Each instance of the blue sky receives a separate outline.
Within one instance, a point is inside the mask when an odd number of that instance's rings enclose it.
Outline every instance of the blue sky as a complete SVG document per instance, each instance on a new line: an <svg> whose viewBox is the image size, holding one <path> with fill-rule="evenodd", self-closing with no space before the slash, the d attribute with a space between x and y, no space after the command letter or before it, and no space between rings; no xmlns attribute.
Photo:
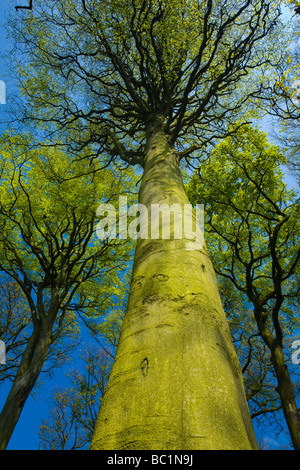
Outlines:
<svg viewBox="0 0 300 470"><path fill-rule="evenodd" d="M71 361L64 367L56 371L55 377L49 380L47 379L44 384L36 391L36 398L30 396L27 401L8 447L8 449L25 450L33 450L38 448L38 429L41 424L41 419L46 417L48 406L48 399L50 396L50 391L57 386L64 386L66 383L66 372L73 367L77 367L79 352L76 351ZM6 18L7 9L10 2L9 0L1 0L0 19L0 48L1 54L5 49L10 47L10 43L5 37L4 25ZM271 429L266 429L263 436L269 443L275 449L280 444L275 440ZM6 81L7 97L7 105L0 105L0 120L1 122L6 108L9 104L9 95L10 86L9 81ZM2 386L0 389L0 410L1 410L8 391L8 386ZM5 74L4 69L5 65L2 59L0 59L0 80L3 80ZM11 2L14 4L26 5L28 0L20 0ZM287 179L290 187L294 185L293 177L288 176ZM82 349L84 347L84 343L87 339L86 334L83 337ZM285 439L281 442L285 443Z"/></svg>

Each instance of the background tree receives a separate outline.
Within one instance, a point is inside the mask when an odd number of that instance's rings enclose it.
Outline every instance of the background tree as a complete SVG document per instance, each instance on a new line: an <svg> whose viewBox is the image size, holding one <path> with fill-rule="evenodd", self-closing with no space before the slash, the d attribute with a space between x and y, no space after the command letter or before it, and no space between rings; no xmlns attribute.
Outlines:
<svg viewBox="0 0 300 470"><path fill-rule="evenodd" d="M51 134L53 143L67 146L70 152L90 146L92 158L104 151L108 162L117 156L125 163L142 166L143 174L138 201L149 209L152 204L177 204L182 208L188 203L178 163L191 158L193 153L228 131L228 124L238 112L246 112L249 100L260 87L260 71L276 59L278 43L276 26L280 25L278 3L261 0L240 2L224 1L133 0L129 2L116 1L83 0L42 2L37 0L32 15L22 15L23 20L12 21L12 34L22 53L22 65L16 56L21 87L26 99L22 114L22 122L46 128ZM182 241L176 238L173 229L170 239L138 239L128 304L115 361L101 408L92 447L99 449L158 449L256 448L256 443L244 393L241 372L232 343L216 285L214 272L204 245L190 251L190 231Z"/></svg>
<svg viewBox="0 0 300 470"><path fill-rule="evenodd" d="M299 232L299 206L294 192L286 190L279 164L285 163L285 158L274 145L269 145L265 134L245 125L238 129L235 135L227 138L217 146L210 160L202 166L199 176L195 175L190 187L191 196L195 204L200 199L206 204L207 227L212 255L217 273L232 282L236 290L251 302L258 332L271 354L271 361L278 381L276 390L279 394L283 411L295 450L300 448L300 419L292 381L287 365L289 361L287 355L290 351L292 336L299 327L299 307L295 309L294 300L299 301L299 290L298 279L300 255Z"/></svg>
<svg viewBox="0 0 300 470"><path fill-rule="evenodd" d="M253 311L252 306L247 297L241 295L228 278L219 276L218 280L221 297L227 317L235 346L241 365L244 379L246 395L252 419L260 416L268 422L270 421L270 416L282 408L278 395L275 389L274 372L272 366L266 347L259 334L256 323L253 320Z"/></svg>
<svg viewBox="0 0 300 470"><path fill-rule="evenodd" d="M241 364L244 380L246 396L250 412L255 428L260 449L265 448L265 436L271 432L272 436L278 439L275 449L278 449L279 442L283 439L290 442L289 446L284 444L284 449L293 447L282 409L280 398L278 393L276 376L270 358L270 352L260 335L253 314L253 307L246 295L242 295L226 277L218 276L218 283L222 300L237 354ZM297 401L299 396L299 385L297 365L292 364L290 360L291 355L285 354L293 384L294 391ZM290 338L293 334L288 323L283 325L284 331L282 335L286 338ZM268 442L268 448L272 448L272 444ZM291 344L287 343L291 352ZM297 338L296 333L293 339Z"/></svg>
<svg viewBox="0 0 300 470"><path fill-rule="evenodd" d="M0 436L1 448L5 449L25 403L37 380L43 367L47 370L52 359L58 365L66 356L79 331L75 313L79 303L82 312L84 308L84 300L88 298L86 306L88 315L94 301L94 316L99 315L115 305L117 301L118 289L123 281L116 276L121 275L126 257L124 242L116 240L99 240L95 234L96 218L96 208L100 201L105 201L111 198L113 184L115 198L119 188L123 191L124 187L116 181L116 169L112 178L112 171L98 172L96 166L90 167L88 173L82 160L72 162L68 156L54 149L31 148L34 138L5 133L0 140L1 153L0 220L1 227L0 242L0 271L17 283L26 300L30 315L26 341L16 360L17 369L13 378L13 383L0 416Z"/></svg>
<svg viewBox="0 0 300 470"><path fill-rule="evenodd" d="M72 371L69 375L70 387L63 389L55 389L53 392L52 401L48 419L44 419L39 431L40 442L39 447L42 450L65 450L88 449L91 441L98 413L101 400L110 371L112 358L102 350L92 350L88 349L82 358L85 366L85 369L83 374L78 371Z"/></svg>
<svg viewBox="0 0 300 470"><path fill-rule="evenodd" d="M6 358L5 366L2 365L0 371L0 383L8 379L12 381L15 375L18 361L24 346L28 340L29 334L30 314L27 302L23 292L18 284L6 276L0 275L0 339L5 342Z"/></svg>
<svg viewBox="0 0 300 470"><path fill-rule="evenodd" d="M269 116L269 123L271 136L280 146L287 157L287 162L286 171L290 170L290 174L295 178L299 185L299 151L300 147L299 134L300 100L299 34L300 30L299 1L288 0L284 3L291 8L291 12L289 22L290 24L289 41L286 48L282 50L282 57L278 62L272 74L266 74L260 95L257 101L257 106L264 110Z"/></svg>
<svg viewBox="0 0 300 470"><path fill-rule="evenodd" d="M11 34L15 44L14 63L18 63L18 80L25 97L20 117L23 122L55 131L56 139L72 149L93 143L95 155L104 150L111 156L120 156L126 163L143 164L145 135L149 123L161 118L164 130L183 152L182 157L188 157L228 129L228 125L237 110L245 111L244 105L260 86L259 73L262 69L267 70L271 61L281 57L276 26L281 27L279 4L260 1L237 4L207 1L197 2L132 1L127 4L118 1L78 0L66 3L60 0L47 3L37 0L33 14L19 14L11 19Z"/></svg>

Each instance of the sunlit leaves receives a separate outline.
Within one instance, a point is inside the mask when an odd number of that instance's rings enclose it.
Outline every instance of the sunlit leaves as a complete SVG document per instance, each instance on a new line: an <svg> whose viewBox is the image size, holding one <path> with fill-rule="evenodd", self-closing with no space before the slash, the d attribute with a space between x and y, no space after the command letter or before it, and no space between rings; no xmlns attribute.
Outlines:
<svg viewBox="0 0 300 470"><path fill-rule="evenodd" d="M246 112L246 104L256 93L267 69L277 61L281 53L276 28L282 27L278 18L280 2L267 2L262 0L238 2L234 1L162 0L132 0L125 2L118 0L79 0L42 2L37 0L33 14L12 22L12 34L22 53L22 63L16 58L21 85L27 99L24 112L28 121L43 126L44 131L54 130L65 140L67 134L80 149L89 142L104 150L113 157L117 156L131 164L142 163L141 154L148 124L159 117L172 143L177 142L180 148L196 145L200 141L208 142L214 135L222 134L235 113Z"/></svg>
<svg viewBox="0 0 300 470"><path fill-rule="evenodd" d="M222 141L215 149L210 160L202 165L200 177L194 176L189 189L191 198L194 202L205 203L206 234L217 272L231 279L237 289L258 299L267 308L271 308L277 296L274 285L282 270L281 282L285 295L293 289L293 281L299 255L299 206L297 205L295 192L288 190L283 180L283 175L280 166L286 163L285 157L276 146L270 144L263 133L244 125L233 135ZM285 305L289 308L287 296Z"/></svg>
<svg viewBox="0 0 300 470"><path fill-rule="evenodd" d="M2 263L10 264L16 256L15 250L17 250L17 257L37 281L52 264L52 271L58 276L62 272L63 260L68 256L68 265L74 263L74 270L78 272L80 262L78 256L84 250L86 259L93 258L101 248L101 244L95 233L96 215L97 206L104 200L112 197L112 186L117 199L118 181L117 173L107 170L104 179L93 163L87 167L85 160L73 161L65 154L53 147L34 148L30 149L29 141L19 136L13 136L6 134L1 141L1 150L2 182L0 192L2 234L1 238L6 255L6 262L2 257ZM86 239L90 240L89 246L86 246Z"/></svg>
<svg viewBox="0 0 300 470"><path fill-rule="evenodd" d="M299 269L300 263L299 206L295 191L288 190L284 180L282 169L286 163L285 155L278 148L267 140L266 134L240 122L233 133L217 145L209 160L203 163L199 174L194 175L188 189L193 203L205 203L205 228L206 238L215 268L220 280L221 295L230 324L237 351L243 368L248 399L253 417L273 414L286 404L282 391L277 395L279 388L275 388L274 373L281 387L289 387L289 396L297 395L297 388L293 389L288 373L283 384L281 380L281 370L289 371L292 377L295 372L291 363L290 353L293 337L299 334ZM275 348L280 348L282 370L273 358ZM292 436L290 425L286 418Z"/></svg>

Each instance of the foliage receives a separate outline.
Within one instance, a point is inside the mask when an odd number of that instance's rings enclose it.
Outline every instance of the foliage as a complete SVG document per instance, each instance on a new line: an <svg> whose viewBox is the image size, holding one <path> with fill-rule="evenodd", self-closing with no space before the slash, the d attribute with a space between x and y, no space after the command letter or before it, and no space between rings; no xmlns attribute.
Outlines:
<svg viewBox="0 0 300 470"><path fill-rule="evenodd" d="M32 136L9 133L5 133L0 140L1 181L0 190L0 271L14 282L22 292L24 302L28 310L26 335L16 356L9 355L7 366L2 369L3 377L12 379L13 383L0 417L0 447L5 448L28 395L41 377L40 372L52 373L54 368L69 360L71 349L77 345L80 328L77 312L98 318L120 303L119 295L123 284L122 274L126 267L130 246L124 240L110 239L101 240L96 236L97 206L104 201L117 202L119 192L126 192L126 181L116 168L100 169L100 162L91 162L87 168L84 151L78 160L74 161L67 155L44 142L40 146ZM10 337L9 322L2 335ZM16 322L22 329L22 322L20 317ZM131 185L135 178L132 174Z"/></svg>
<svg viewBox="0 0 300 470"><path fill-rule="evenodd" d="M268 308L277 299L273 284L275 273L271 270L272 262L277 261L281 266L283 287L286 295L296 289L294 281L299 258L298 219L299 208L295 193L286 189L280 165L286 163L286 159L276 146L269 144L265 134L246 125L238 128L236 135L223 140L215 149L210 160L202 165L199 175L194 177L189 188L189 194L194 202L200 198L202 203L207 204L205 208L206 222L206 231L213 256L217 273L229 278L241 293L247 293L247 289L252 288L251 296L256 295Z"/></svg>
<svg viewBox="0 0 300 470"><path fill-rule="evenodd" d="M299 6L300 8L300 2L296 0L286 0L285 2L286 4L292 6L290 7L295 7L296 10Z"/></svg>
<svg viewBox="0 0 300 470"><path fill-rule="evenodd" d="M66 306L70 305L76 290L83 295L85 281L89 282L88 291L94 283L99 290L99 280L102 270L110 271L113 265L117 269L122 269L122 264L115 261L115 253L119 248L120 256L124 245L116 240L99 240L96 236L95 231L97 206L104 201L117 202L118 190L122 191L120 174L118 183L117 171L105 170L105 179L95 165L90 165L88 173L84 160L73 161L66 155L52 147L36 148L28 139L18 135L13 136L5 134L0 141L2 174L0 191L1 229L1 269L14 278L25 289L34 289L37 296L40 288L44 289L46 306L49 302L47 296L55 285L65 295L69 290L71 295ZM110 282L111 287L110 294L112 298L118 291L117 282L112 283L108 274L106 283ZM96 264L102 255L102 264ZM102 288L104 293L105 286L102 279ZM32 150L27 149L32 144Z"/></svg>
<svg viewBox="0 0 300 470"><path fill-rule="evenodd" d="M105 170L105 180L95 164L90 164L88 173L84 160L72 161L64 154L51 147L35 148L33 139L28 137L5 133L0 141L2 174L0 192L1 233L0 240L1 255L0 262L0 269L15 280L22 289L29 305L33 321L41 315L45 314L51 306L55 289L59 291L61 315L56 320L53 335L58 337L64 320L69 325L64 331L64 341L67 334L73 335L77 332L74 312L79 310L91 315L98 316L105 310L118 304L122 280L116 276L116 272L122 273L126 263L126 247L117 240L101 241L95 236L96 212L98 204L104 200L117 201L118 189L123 191L119 174L119 187L117 182L118 176L117 170Z"/></svg>
<svg viewBox="0 0 300 470"><path fill-rule="evenodd" d="M284 42L284 34L277 35L279 28L283 29L280 19L280 3L261 0L239 2L230 0L221 1L137 0L126 2L119 0L94 0L48 1L36 0L33 12L29 15L19 14L12 18L10 31L16 46L14 58L20 87L25 99L21 115L22 122L43 128L45 132L54 131L56 141L69 146L69 150L80 149L88 145L93 147L94 156L106 151L108 161L117 156L129 164L143 164L143 149L147 132L154 122L159 122L172 144L176 142L182 158L187 158L220 135L226 134L229 124L238 113L249 111L246 106L259 92L263 75L280 57L279 39Z"/></svg>
<svg viewBox="0 0 300 470"><path fill-rule="evenodd" d="M286 159L276 146L269 144L265 134L247 125L237 127L236 133L219 143L209 160L203 164L199 173L194 175L188 190L191 200L195 203L205 203L205 232L216 271L220 278L221 292L225 309L228 314L233 335L244 373L248 398L253 417L275 411L281 408L275 388L274 375L267 352L275 344L281 344L285 353L285 361L294 373L290 360L291 344L300 327L299 310L299 262L300 258L299 231L299 207L295 192L287 190L280 166L286 164ZM269 339L264 344L258 336Z"/></svg>
<svg viewBox="0 0 300 470"><path fill-rule="evenodd" d="M5 342L6 356L6 361L5 366L2 364L0 371L0 384L3 380L8 379L13 380L18 363L18 359L22 353L22 350L28 339L29 334L30 314L29 308L25 297L19 285L14 281L2 275L0 277L0 339Z"/></svg>
<svg viewBox="0 0 300 470"><path fill-rule="evenodd" d="M52 398L50 402L51 407L48 419L43 419L39 432L40 443L39 448L42 450L65 450L88 449L92 436L102 395L103 395L106 382L110 371L111 361L107 355L100 351L88 349L85 353L82 359L84 363L85 369L83 374L76 370L71 371L68 375L69 387L62 389L55 389L52 393Z"/></svg>

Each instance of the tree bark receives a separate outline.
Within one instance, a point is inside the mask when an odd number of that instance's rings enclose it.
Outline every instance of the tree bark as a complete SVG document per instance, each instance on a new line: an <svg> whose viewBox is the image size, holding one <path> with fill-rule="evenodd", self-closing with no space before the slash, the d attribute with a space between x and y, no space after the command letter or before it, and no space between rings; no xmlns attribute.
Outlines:
<svg viewBox="0 0 300 470"><path fill-rule="evenodd" d="M294 449L296 450L300 450L300 417L297 405L293 386L287 365L286 365L282 348L278 341L271 333L265 324L261 319L261 311L258 306L255 311L255 315L261 336L271 353L271 361L274 369L278 384L276 389L279 394L283 412L290 434Z"/></svg>
<svg viewBox="0 0 300 470"><path fill-rule="evenodd" d="M295 398L293 386L286 363L285 362L282 348L278 345L272 348L271 361L274 367L278 383L277 390L279 394L285 418L288 426L294 449L296 450L300 450L300 417Z"/></svg>
<svg viewBox="0 0 300 470"><path fill-rule="evenodd" d="M176 239L138 239L136 248L129 300L113 367L105 392L90 449L126 450L133 449L144 450L247 449L258 449L244 391L241 368L235 352L217 288L213 267L204 245L201 249L187 249L187 239ZM152 204L189 204L182 181L177 154L162 131L155 127L149 132L145 153L145 167L138 200L149 209Z"/></svg>
<svg viewBox="0 0 300 470"><path fill-rule="evenodd" d="M5 450L9 442L27 399L33 388L39 375L45 360L51 342L50 339L51 329L46 321L43 325L36 325L34 330L25 350L17 373L10 391L4 405L0 415L0 450Z"/></svg>

